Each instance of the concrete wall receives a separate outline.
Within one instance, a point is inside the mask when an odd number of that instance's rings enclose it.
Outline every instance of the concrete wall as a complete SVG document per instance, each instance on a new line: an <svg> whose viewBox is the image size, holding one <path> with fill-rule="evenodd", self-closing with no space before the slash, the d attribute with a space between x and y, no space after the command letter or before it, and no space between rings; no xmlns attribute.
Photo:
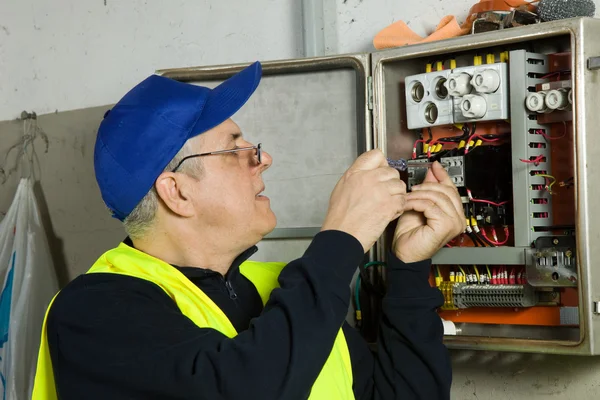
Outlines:
<svg viewBox="0 0 600 400"><path fill-rule="evenodd" d="M100 253L122 239L123 232L119 224L105 213L93 176L91 159L96 129L107 104L115 101L125 90L157 68L296 57L302 55L300 2L291 0L219 1L198 1L168 0L118 2L113 0L58 0L51 3L32 0L0 2L0 120L15 119L24 108L40 113L60 111L40 118L40 124L50 137L50 151L44 155L42 142L37 142L39 161L37 172L41 182L38 191L53 252L53 257L63 283L77 273L85 270ZM524 399L600 399L600 358L585 358L479 352L452 351L454 366L453 400ZM417 2L393 0L324 0L324 33L327 53L371 51L372 36L383 27L399 18L408 21L418 34L424 34L435 26L442 16L453 13L463 14L475 0L422 0ZM0 123L0 164L7 148L19 139L21 124L14 121ZM0 211L6 211L14 193L19 175L14 175L0 189ZM79 111L62 111L96 106L102 106Z"/></svg>
<svg viewBox="0 0 600 400"><path fill-rule="evenodd" d="M0 120L16 118L23 109L34 110L40 114L109 104L117 100L125 90L160 68L252 61L259 59L288 58L300 56L302 47L301 22L301 3L294 0L255 0L251 1L217 0L186 1L182 0L58 0L50 2L35 0L9 0L0 2Z"/></svg>

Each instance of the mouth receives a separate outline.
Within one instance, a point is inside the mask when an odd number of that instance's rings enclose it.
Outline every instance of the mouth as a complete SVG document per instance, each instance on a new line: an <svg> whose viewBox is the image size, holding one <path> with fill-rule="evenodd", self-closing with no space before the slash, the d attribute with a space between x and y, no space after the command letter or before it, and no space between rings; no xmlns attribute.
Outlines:
<svg viewBox="0 0 600 400"><path fill-rule="evenodd" d="M260 191L256 194L256 198L259 199L267 199L267 197L262 194L265 190L265 187L264 184Z"/></svg>

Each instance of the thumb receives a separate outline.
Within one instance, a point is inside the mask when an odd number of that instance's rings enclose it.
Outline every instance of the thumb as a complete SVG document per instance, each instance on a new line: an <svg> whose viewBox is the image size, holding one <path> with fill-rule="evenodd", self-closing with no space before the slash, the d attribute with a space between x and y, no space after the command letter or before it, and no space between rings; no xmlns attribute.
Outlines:
<svg viewBox="0 0 600 400"><path fill-rule="evenodd" d="M438 179L435 176L432 170L432 168L429 168L427 172L426 176L423 182L426 183L438 183Z"/></svg>
<svg viewBox="0 0 600 400"><path fill-rule="evenodd" d="M349 169L348 172L365 171L388 166L387 161L382 151L378 149L375 149L364 153L359 156Z"/></svg>

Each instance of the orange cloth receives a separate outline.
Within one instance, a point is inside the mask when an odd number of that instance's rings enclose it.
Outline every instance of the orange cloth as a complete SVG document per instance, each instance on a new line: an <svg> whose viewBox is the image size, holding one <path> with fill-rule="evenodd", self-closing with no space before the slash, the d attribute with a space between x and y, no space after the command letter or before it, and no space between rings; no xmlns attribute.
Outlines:
<svg viewBox="0 0 600 400"><path fill-rule="evenodd" d="M396 22L385 28L376 35L373 42L376 49L383 49L403 46L423 42L423 43L450 38L467 34L471 31L471 23L465 23L462 27L457 22L456 17L450 15L443 18L437 26L434 32L430 35L424 38L420 36L410 29L407 24L402 21Z"/></svg>

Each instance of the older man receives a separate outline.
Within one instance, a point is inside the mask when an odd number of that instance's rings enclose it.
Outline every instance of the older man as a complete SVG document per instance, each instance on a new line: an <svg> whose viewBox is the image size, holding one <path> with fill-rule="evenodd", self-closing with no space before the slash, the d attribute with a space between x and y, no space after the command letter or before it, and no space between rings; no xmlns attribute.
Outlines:
<svg viewBox="0 0 600 400"><path fill-rule="evenodd" d="M123 221L129 236L122 244L102 255L87 273L77 278L56 296L45 319L33 399L263 399L448 399L452 375L447 352L442 343L442 326L435 309L442 304L441 293L428 285L429 257L465 227L459 196L442 167L435 164L424 183L408 195L396 171L388 167L381 151L366 152L348 169L334 190L322 229L302 257L288 264L246 261L258 249L254 246L276 226L261 174L273 163L269 154L246 140L230 117L243 106L259 84L262 67L257 62L212 90L153 76L136 86L105 116L98 133L94 160L97 180L104 200L115 217ZM360 336L344 322L349 303L349 284L358 264L389 223L400 216L389 262L389 289L384 301L378 352L374 356Z"/></svg>

